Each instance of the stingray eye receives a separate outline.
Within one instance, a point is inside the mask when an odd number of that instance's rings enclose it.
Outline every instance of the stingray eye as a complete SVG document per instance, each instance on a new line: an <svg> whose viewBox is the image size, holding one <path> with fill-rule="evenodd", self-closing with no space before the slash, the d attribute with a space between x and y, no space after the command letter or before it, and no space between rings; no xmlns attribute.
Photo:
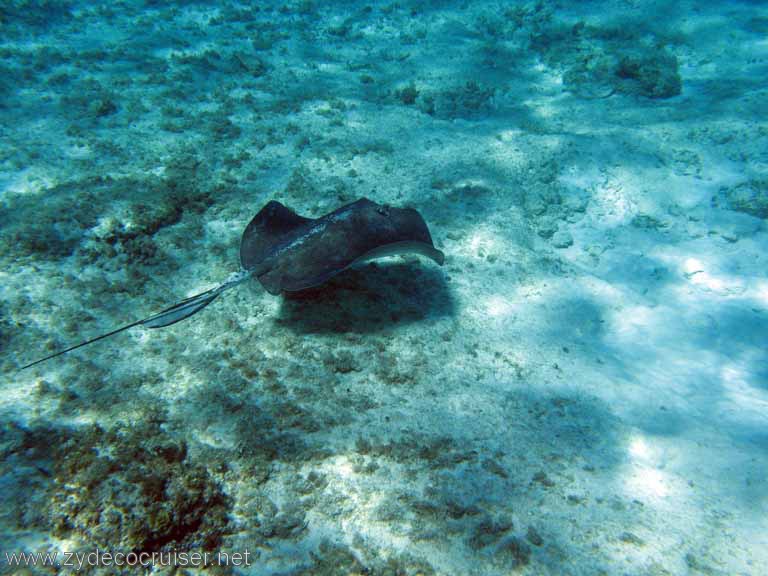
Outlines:
<svg viewBox="0 0 768 576"><path fill-rule="evenodd" d="M376 211L380 214L384 216L389 216L389 206L385 205L377 207Z"/></svg>

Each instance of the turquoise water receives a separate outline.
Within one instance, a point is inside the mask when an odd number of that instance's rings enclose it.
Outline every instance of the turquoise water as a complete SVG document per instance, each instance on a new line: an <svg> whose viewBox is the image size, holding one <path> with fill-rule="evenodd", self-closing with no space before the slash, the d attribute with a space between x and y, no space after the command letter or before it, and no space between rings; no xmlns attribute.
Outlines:
<svg viewBox="0 0 768 576"><path fill-rule="evenodd" d="M284 3L14 0L0 6L0 492L0 574L19 573L20 554L49 554L57 572L137 573L136 561L155 573L169 573L171 564L201 573L204 561L223 573L260 575L761 574L768 572L768 348L768 123L768 9L756 2L510 2ZM140 326L19 372L24 364L139 319L218 285L239 269L240 234L254 215L272 199L314 219L362 197L422 213L445 265L414 255L396 256L357 266L310 290L273 297L254 280L227 292L193 318L154 331Z"/></svg>

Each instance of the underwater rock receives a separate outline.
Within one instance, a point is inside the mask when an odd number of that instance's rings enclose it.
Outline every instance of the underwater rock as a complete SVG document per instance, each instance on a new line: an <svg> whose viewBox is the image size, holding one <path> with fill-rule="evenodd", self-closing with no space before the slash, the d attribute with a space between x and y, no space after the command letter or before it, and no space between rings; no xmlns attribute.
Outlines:
<svg viewBox="0 0 768 576"><path fill-rule="evenodd" d="M492 99L495 93L495 88L480 83L474 80L470 80L462 85L448 88L444 90L424 91L415 95L414 100L421 111L441 119L475 119L492 109ZM416 96L420 96L417 102Z"/></svg>
<svg viewBox="0 0 768 576"><path fill-rule="evenodd" d="M634 216L630 223L634 227L649 230L656 230L656 231L664 229L668 227L667 223L662 221L651 215L641 213Z"/></svg>
<svg viewBox="0 0 768 576"><path fill-rule="evenodd" d="M682 80L679 73L679 65L676 57L662 50L658 49L647 53L623 56L619 61L615 71L616 76L623 81L618 84L622 92L639 94L650 98L659 99L670 98L681 94Z"/></svg>
<svg viewBox="0 0 768 576"><path fill-rule="evenodd" d="M728 207L732 210L748 214L763 219L768 219L768 180L755 180L753 179L733 187L721 190L719 197L724 198ZM716 197L713 200L713 204L717 207L720 198Z"/></svg>
<svg viewBox="0 0 768 576"><path fill-rule="evenodd" d="M563 77L564 84L578 96L587 99L607 98L615 93L638 95L653 99L664 99L680 95L682 88L682 79L679 72L679 64L676 57L660 47L652 48L641 47L629 48L622 45L613 46L608 42L593 37L592 40L581 47L587 55L582 57L562 56L569 63Z"/></svg>
<svg viewBox="0 0 768 576"><path fill-rule="evenodd" d="M360 363L352 352L348 350L342 350L334 354L329 352L323 361L326 367L337 373L346 374L352 372L359 372L363 370Z"/></svg>
<svg viewBox="0 0 768 576"><path fill-rule="evenodd" d="M108 116L118 112L118 107L110 96L106 96L101 98L97 98L89 104L88 109L91 116L98 117Z"/></svg>
<svg viewBox="0 0 768 576"><path fill-rule="evenodd" d="M630 544L637 546L644 546L645 542L638 536L631 532L626 531L619 534L619 540L625 543Z"/></svg>
<svg viewBox="0 0 768 576"><path fill-rule="evenodd" d="M551 239L557 230L558 225L555 221L550 218L542 218L536 225L536 230L538 235L542 238L547 240Z"/></svg>
<svg viewBox="0 0 768 576"><path fill-rule="evenodd" d="M537 547L543 545L543 539L537 530L533 526L529 526L526 535L526 539L532 544Z"/></svg>
<svg viewBox="0 0 768 576"><path fill-rule="evenodd" d="M307 528L307 522L305 519L305 512L298 505L290 507L269 519L265 521L263 525L260 529L260 533L267 538L272 538L287 539L295 537L302 533Z"/></svg>
<svg viewBox="0 0 768 576"><path fill-rule="evenodd" d="M497 554L499 555L508 557L516 567L524 566L530 563L531 551L529 546L519 538L512 536L500 545Z"/></svg>
<svg viewBox="0 0 768 576"><path fill-rule="evenodd" d="M536 482L541 484L545 487L549 488L554 486L556 484L548 476L544 471L539 471L534 474L532 478L532 482Z"/></svg>
<svg viewBox="0 0 768 576"><path fill-rule="evenodd" d="M501 478L505 479L509 476L506 470L494 459L487 458L482 463L482 468L489 472L498 476Z"/></svg>
<svg viewBox="0 0 768 576"><path fill-rule="evenodd" d="M176 180L172 177L163 180L146 182L143 187L149 192L153 192L154 202L146 198L131 205L129 213L129 225L116 218L105 220L101 228L94 233L92 242L84 242L79 254L86 261L94 261L102 257L113 258L118 254L123 254L125 259L132 264L156 264L162 256L154 239L153 235L162 229L180 222L183 216L188 213L198 214L206 210L212 203L212 198L208 193L191 190L180 192Z"/></svg>
<svg viewBox="0 0 768 576"><path fill-rule="evenodd" d="M4 346L11 336L12 324L8 316L5 305L2 303L0 303L0 347Z"/></svg>
<svg viewBox="0 0 768 576"><path fill-rule="evenodd" d="M401 102L406 105L412 105L416 102L419 92L412 83L401 90L396 91L396 95Z"/></svg>
<svg viewBox="0 0 768 576"><path fill-rule="evenodd" d="M489 546L497 541L507 532L513 528L513 523L508 520L493 520L489 518L485 518L474 528L473 532L468 541L469 546L473 549L476 550Z"/></svg>
<svg viewBox="0 0 768 576"><path fill-rule="evenodd" d="M570 232L566 230L558 230L552 237L552 243L554 247L560 249L564 249L569 247L573 245L573 238Z"/></svg>
<svg viewBox="0 0 768 576"><path fill-rule="evenodd" d="M531 192L526 192L524 199L524 208L526 213L530 218L537 217L544 215L547 211L552 210L552 207L560 204L560 198L558 193L552 193L547 189Z"/></svg>

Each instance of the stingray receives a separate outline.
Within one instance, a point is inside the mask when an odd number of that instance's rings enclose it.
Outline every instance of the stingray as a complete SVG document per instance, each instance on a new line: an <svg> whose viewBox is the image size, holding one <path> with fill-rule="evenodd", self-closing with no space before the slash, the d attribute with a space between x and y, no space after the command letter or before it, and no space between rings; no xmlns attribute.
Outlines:
<svg viewBox="0 0 768 576"><path fill-rule="evenodd" d="M213 288L185 299L149 317L135 321L70 347L56 352L25 365L24 369L137 326L156 328L169 326L189 317L204 309L224 292L254 276L271 295L302 290L322 284L349 267L362 262L386 256L410 253L423 255L442 265L444 261L444 253L435 248L426 223L418 211L412 208L399 208L378 204L365 197L315 219L303 217L276 201L271 201L256 214L246 227L242 235L240 249L240 270L230 275L224 282Z"/></svg>

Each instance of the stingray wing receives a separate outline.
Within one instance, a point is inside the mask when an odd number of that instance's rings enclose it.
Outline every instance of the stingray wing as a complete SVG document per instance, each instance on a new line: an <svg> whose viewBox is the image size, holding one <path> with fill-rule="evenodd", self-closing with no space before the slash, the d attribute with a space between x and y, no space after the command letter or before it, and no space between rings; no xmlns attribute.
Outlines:
<svg viewBox="0 0 768 576"><path fill-rule="evenodd" d="M277 201L270 201L254 216L245 229L241 238L240 255L242 269L251 270L256 268L288 237L296 234L297 230L313 220L298 215L293 211Z"/></svg>

